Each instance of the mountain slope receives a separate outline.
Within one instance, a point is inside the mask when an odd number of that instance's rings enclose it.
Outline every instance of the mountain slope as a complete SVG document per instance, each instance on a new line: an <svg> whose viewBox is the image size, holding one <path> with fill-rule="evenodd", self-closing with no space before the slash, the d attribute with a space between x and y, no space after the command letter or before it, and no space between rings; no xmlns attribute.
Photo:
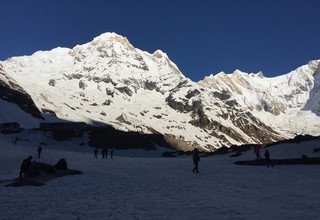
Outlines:
<svg viewBox="0 0 320 220"><path fill-rule="evenodd" d="M170 144L181 150L189 150L199 146L204 150L213 150L224 145L229 146L233 144L252 143L265 143L279 140L293 136L298 133L309 133L315 135L319 134L320 123L318 117L319 102L318 89L319 61L314 61L286 75L273 78L266 78L261 74L248 74L236 71L232 74L221 73L215 76L210 76L197 83L186 78L166 54L159 50L151 54L133 47L126 38L114 33L106 33L97 37L90 42L82 45L78 45L71 49L65 48L57 48L50 51L39 51L30 56L16 57L1 62L6 72L20 84L31 96L37 106L43 113L53 113L62 119L73 121L82 121L88 123L100 122L109 124L118 129L126 131L136 131L144 133L162 133ZM311 126L299 122L305 119ZM49 118L47 114L43 117Z"/></svg>
<svg viewBox="0 0 320 220"><path fill-rule="evenodd" d="M0 105L1 109L0 116L1 122L17 122L21 125L25 127L32 127L37 126L39 121L43 118L40 112L34 103L30 95L13 79L3 70L3 67L0 63Z"/></svg>
<svg viewBox="0 0 320 220"><path fill-rule="evenodd" d="M282 135L291 137L297 134L309 134L318 135L320 126L319 113L320 106L319 97L319 90L320 60L312 61L308 64L298 68L290 73L280 76L272 78L265 78L262 73L254 74L243 73L238 70L231 74L220 73L215 76L209 76L199 83L207 87L211 88L213 92L218 92L231 95L241 107L250 111L254 117L258 118L265 123L274 129L279 131ZM306 123L301 123L303 121Z"/></svg>

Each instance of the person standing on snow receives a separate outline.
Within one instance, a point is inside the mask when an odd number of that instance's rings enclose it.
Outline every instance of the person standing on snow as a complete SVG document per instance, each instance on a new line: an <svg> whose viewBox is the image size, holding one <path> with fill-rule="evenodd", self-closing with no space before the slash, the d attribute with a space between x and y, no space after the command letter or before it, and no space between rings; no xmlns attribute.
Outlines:
<svg viewBox="0 0 320 220"><path fill-rule="evenodd" d="M110 156L112 160L113 158L113 148L111 148L110 152Z"/></svg>
<svg viewBox="0 0 320 220"><path fill-rule="evenodd" d="M272 162L270 158L270 154L268 150L265 150L264 157L265 155L265 160L268 168L271 164L272 168L273 166Z"/></svg>
<svg viewBox="0 0 320 220"><path fill-rule="evenodd" d="M199 173L198 166L199 161L200 163L200 158L198 149L195 148L193 152L193 157L192 155L194 165L194 169L192 171L195 173Z"/></svg>
<svg viewBox="0 0 320 220"><path fill-rule="evenodd" d="M98 149L96 148L95 147L94 154L94 158L97 158Z"/></svg>
<svg viewBox="0 0 320 220"><path fill-rule="evenodd" d="M256 156L257 161L258 159L262 159L260 155L260 148L257 144L255 147L254 145L254 152Z"/></svg>
<svg viewBox="0 0 320 220"><path fill-rule="evenodd" d="M40 144L37 150L38 155L38 159L39 159L41 155L42 149L41 145Z"/></svg>

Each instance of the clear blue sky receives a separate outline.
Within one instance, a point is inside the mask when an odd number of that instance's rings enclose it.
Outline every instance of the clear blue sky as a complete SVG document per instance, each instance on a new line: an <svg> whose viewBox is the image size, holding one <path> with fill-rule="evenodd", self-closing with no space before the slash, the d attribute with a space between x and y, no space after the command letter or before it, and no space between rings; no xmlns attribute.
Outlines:
<svg viewBox="0 0 320 220"><path fill-rule="evenodd" d="M29 55L38 50L49 50L58 46L71 48L76 45L91 41L94 37L106 32L114 32L127 37L135 47L152 53L157 49L163 50L185 75L195 81L202 79L206 75L215 74L221 71L232 72L236 69L248 72L254 72L263 71L267 77L286 73L313 59L320 59L320 1L316 0L152 0L24 0L0 0L0 60L4 60L12 56Z"/></svg>

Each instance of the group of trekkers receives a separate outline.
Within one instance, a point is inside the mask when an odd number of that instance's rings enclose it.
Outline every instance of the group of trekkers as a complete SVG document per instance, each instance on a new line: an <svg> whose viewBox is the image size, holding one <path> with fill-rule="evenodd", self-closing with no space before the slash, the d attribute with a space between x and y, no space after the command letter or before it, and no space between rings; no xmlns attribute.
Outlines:
<svg viewBox="0 0 320 220"><path fill-rule="evenodd" d="M24 159L21 165L20 173L19 174L19 178L22 178L22 175L26 176L28 175L28 171L31 164L32 156L30 155L25 159ZM193 151L192 155L193 165L194 163L193 173L199 173L199 164L200 160L199 151L196 147ZM267 167L271 166L273 167L272 161L270 158L270 154L268 150L266 149L264 154ZM262 160L262 158L260 155L260 146L256 144L253 148L253 150L257 160ZM104 147L101 151L102 157L102 158L108 158L108 149ZM40 159L41 155L42 149L41 145L38 146L37 153L38 159ZM94 153L94 158L98 158L98 150L99 149L95 148ZM113 156L113 149L110 149L110 157L112 160Z"/></svg>
<svg viewBox="0 0 320 220"><path fill-rule="evenodd" d="M268 168L269 166L273 167L273 164L271 159L270 158L270 154L268 150L269 149L266 149L264 154L265 158L265 162L266 162ZM262 157L260 155L260 147L259 145L255 145L253 148L254 154L256 155L256 159L258 160L262 160Z"/></svg>
<svg viewBox="0 0 320 220"><path fill-rule="evenodd" d="M102 158L103 158L107 159L108 157L108 150L107 148L103 148L101 152L102 156ZM98 157L98 150L99 149L95 148L94 153L94 158L97 159ZM110 158L113 159L113 149L110 149Z"/></svg>

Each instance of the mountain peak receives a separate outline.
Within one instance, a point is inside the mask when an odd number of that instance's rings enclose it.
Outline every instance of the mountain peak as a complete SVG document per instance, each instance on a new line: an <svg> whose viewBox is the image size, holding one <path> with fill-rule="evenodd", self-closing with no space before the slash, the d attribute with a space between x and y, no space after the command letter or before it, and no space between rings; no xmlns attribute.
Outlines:
<svg viewBox="0 0 320 220"><path fill-rule="evenodd" d="M91 40L91 44L95 46L95 45L107 43L119 43L127 47L128 48L133 49L133 47L126 37L124 37L113 32L106 32L94 38L92 42Z"/></svg>
<svg viewBox="0 0 320 220"><path fill-rule="evenodd" d="M237 69L231 74L234 75L242 75L247 73L240 71L242 70Z"/></svg>
<svg viewBox="0 0 320 220"><path fill-rule="evenodd" d="M308 63L309 68L315 72L316 72L320 71L320 60L313 60Z"/></svg>
<svg viewBox="0 0 320 220"><path fill-rule="evenodd" d="M260 71L256 73L251 73L250 76L253 77L264 78L264 75L262 71Z"/></svg>
<svg viewBox="0 0 320 220"><path fill-rule="evenodd" d="M159 59L163 57L168 58L167 54L162 51L162 50L159 49L157 50L152 54Z"/></svg>

